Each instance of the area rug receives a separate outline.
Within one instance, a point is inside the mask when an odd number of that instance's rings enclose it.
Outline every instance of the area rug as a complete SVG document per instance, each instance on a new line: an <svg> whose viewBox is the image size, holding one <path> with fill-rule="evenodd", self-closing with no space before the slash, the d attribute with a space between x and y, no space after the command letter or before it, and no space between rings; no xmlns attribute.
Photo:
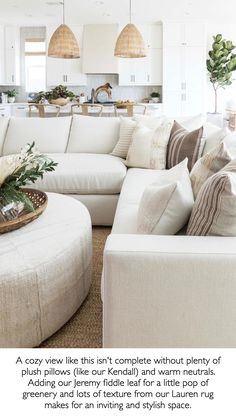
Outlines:
<svg viewBox="0 0 236 419"><path fill-rule="evenodd" d="M56 333L41 344L40 348L98 348L102 347L102 315L101 292L100 286L101 282L103 251L106 239L110 232L110 228L102 227L95 227L93 230L93 274L92 285L88 296L80 308L68 322Z"/></svg>

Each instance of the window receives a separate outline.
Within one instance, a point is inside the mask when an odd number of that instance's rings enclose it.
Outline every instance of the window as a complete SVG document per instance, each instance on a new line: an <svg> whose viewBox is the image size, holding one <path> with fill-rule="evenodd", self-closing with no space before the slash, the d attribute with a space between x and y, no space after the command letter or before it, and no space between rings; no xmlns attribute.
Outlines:
<svg viewBox="0 0 236 419"><path fill-rule="evenodd" d="M25 88L27 93L41 91L46 89L46 44L45 39L38 38L36 39L27 39L25 42Z"/></svg>

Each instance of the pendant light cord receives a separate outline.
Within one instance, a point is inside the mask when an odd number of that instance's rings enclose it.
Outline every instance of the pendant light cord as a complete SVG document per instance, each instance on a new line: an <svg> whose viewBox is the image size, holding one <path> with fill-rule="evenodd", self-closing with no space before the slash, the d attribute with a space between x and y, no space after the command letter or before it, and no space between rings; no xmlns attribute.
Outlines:
<svg viewBox="0 0 236 419"><path fill-rule="evenodd" d="M129 22L131 25L131 9L132 7L131 0L129 0Z"/></svg>
<svg viewBox="0 0 236 419"><path fill-rule="evenodd" d="M64 0L62 1L63 9L63 24L65 24L65 7Z"/></svg>

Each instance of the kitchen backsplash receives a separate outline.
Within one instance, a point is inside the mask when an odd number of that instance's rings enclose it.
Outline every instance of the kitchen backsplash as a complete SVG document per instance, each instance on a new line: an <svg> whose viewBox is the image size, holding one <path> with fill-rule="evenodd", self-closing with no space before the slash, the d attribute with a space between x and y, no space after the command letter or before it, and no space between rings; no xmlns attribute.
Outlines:
<svg viewBox="0 0 236 419"><path fill-rule="evenodd" d="M136 101L140 101L144 98L149 97L151 92L158 91L161 95L161 86L118 86L118 75L114 75L88 75L87 80L87 86L71 86L68 88L74 92L78 95L84 93L86 97L90 98L91 94L91 89L94 88L96 89L99 86L109 82L113 88L112 91L112 100L123 100L128 99ZM17 102L23 102L27 101L27 95L25 91L23 86L17 86L16 88L18 92L16 99ZM0 92L8 90L13 88L13 86L0 86ZM50 85L46 88L50 89Z"/></svg>
<svg viewBox="0 0 236 419"><path fill-rule="evenodd" d="M119 100L130 99L135 101L139 101L146 97L149 97L150 93L154 91L157 91L161 93L161 87L153 86L118 86L118 75L88 75L87 80L87 87L71 87L71 90L77 93L83 93L90 98L92 88L96 88L108 82L113 87L112 92L112 100Z"/></svg>

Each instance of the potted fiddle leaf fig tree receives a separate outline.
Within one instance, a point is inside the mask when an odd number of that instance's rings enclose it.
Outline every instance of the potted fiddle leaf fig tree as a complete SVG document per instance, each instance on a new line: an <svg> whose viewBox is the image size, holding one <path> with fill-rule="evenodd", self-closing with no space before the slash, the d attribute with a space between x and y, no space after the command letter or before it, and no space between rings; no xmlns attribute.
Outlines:
<svg viewBox="0 0 236 419"><path fill-rule="evenodd" d="M232 41L224 39L221 34L216 34L218 35L212 37L214 41L212 47L208 54L208 58L206 62L209 76L209 79L212 84L214 91L215 105L214 109L214 113L219 115L218 110L218 93L219 89L224 88L232 84L233 80L232 77L233 73L236 69L236 54L234 53L235 47L232 42Z"/></svg>

